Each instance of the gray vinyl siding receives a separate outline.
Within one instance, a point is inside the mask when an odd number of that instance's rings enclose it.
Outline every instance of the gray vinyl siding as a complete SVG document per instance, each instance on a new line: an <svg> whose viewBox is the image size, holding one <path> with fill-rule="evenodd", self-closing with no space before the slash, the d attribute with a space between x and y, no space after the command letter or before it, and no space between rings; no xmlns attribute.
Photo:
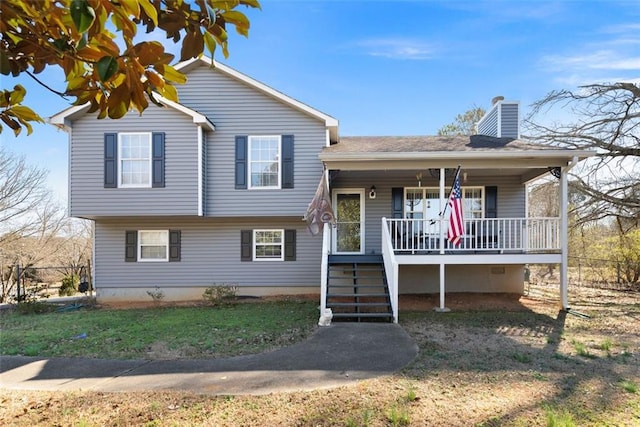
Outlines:
<svg viewBox="0 0 640 427"><path fill-rule="evenodd" d="M116 120L107 119L97 120L94 114L87 114L74 121L70 149L70 215L78 217L118 216L141 215L153 216L168 215L197 215L197 127L188 116L169 108L160 108L151 104L141 117L137 112L130 112L123 118ZM104 133L118 133L121 132L165 132L165 188L104 188Z"/></svg>
<svg viewBox="0 0 640 427"><path fill-rule="evenodd" d="M296 216L301 218L314 194L322 173L322 165L317 156L326 142L326 128L323 122L313 118L207 66L203 65L189 72L187 84L179 88L180 100L183 105L194 109L210 118L216 126L216 131L209 134L207 140L206 215L213 217L235 217L256 215L269 216ZM281 135L294 134L294 188L275 190L235 190L235 135ZM202 96L205 89L208 96Z"/></svg>
<svg viewBox="0 0 640 427"><path fill-rule="evenodd" d="M365 189L365 252L370 253L381 253L381 217L390 218L392 214L391 209L391 193L393 187L416 187L418 183L414 180L409 180L396 174L378 171L374 173L366 172L340 173L336 179L331 182L332 189L349 188L360 188ZM463 188L469 186L498 186L498 218L525 218L525 187L520 183L520 177L502 177L484 177L472 180L462 185ZM439 183L434 179L425 178L422 183L422 187L438 187ZM369 199L368 194L369 189L372 185L376 186L376 199Z"/></svg>
<svg viewBox="0 0 640 427"><path fill-rule="evenodd" d="M305 223L293 218L236 221L205 218L147 218L143 219L127 218L116 221L110 220L97 221L95 225L95 289L150 287L185 287L210 286L214 283L233 283L240 287L246 286L269 287L292 286L309 286L311 292L319 291L320 275L320 258L322 242L321 236L314 237L307 233ZM244 229L296 229L296 261L240 262L240 231ZM168 229L181 231L181 262L125 262L125 230L148 230Z"/></svg>
<svg viewBox="0 0 640 427"><path fill-rule="evenodd" d="M477 132L479 135L483 135L497 137L498 135L498 113L497 108L493 108L487 115L484 120L479 123L478 126Z"/></svg>
<svg viewBox="0 0 640 427"><path fill-rule="evenodd" d="M515 138L519 138L519 114L518 112L519 108L518 104L514 103L503 103L501 106L501 137Z"/></svg>
<svg viewBox="0 0 640 427"><path fill-rule="evenodd" d="M491 111L487 114L484 120L478 124L478 134L496 137L512 138L516 139L519 138L519 104L512 102L501 102L491 107Z"/></svg>

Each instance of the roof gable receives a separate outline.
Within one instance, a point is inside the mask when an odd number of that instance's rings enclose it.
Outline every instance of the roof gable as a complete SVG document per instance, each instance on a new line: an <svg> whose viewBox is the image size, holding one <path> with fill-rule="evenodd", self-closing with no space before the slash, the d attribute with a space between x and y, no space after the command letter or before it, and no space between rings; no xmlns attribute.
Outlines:
<svg viewBox="0 0 640 427"><path fill-rule="evenodd" d="M330 135L331 141L337 141L338 137L338 120L331 116L326 114L283 93L274 89L269 86L230 67L204 56L181 62L175 66L176 69L188 75L189 71L194 68L203 65L213 68L219 72L236 80L264 94L310 116L323 122L329 131Z"/></svg>

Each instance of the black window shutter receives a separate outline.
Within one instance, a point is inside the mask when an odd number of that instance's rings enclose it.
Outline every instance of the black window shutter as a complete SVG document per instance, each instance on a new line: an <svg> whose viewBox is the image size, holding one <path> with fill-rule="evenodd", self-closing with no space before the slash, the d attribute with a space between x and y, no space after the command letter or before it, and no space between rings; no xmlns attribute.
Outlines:
<svg viewBox="0 0 640 427"><path fill-rule="evenodd" d="M248 136L235 136L235 189L247 189L247 156Z"/></svg>
<svg viewBox="0 0 640 427"><path fill-rule="evenodd" d="M137 241L138 231L126 231L125 238L125 262L137 262Z"/></svg>
<svg viewBox="0 0 640 427"><path fill-rule="evenodd" d="M241 230L241 261L252 261L253 257L253 230Z"/></svg>
<svg viewBox="0 0 640 427"><path fill-rule="evenodd" d="M282 160L281 165L282 169L281 174L281 188L294 188L294 135L282 135L281 140L282 147L281 145Z"/></svg>
<svg viewBox="0 0 640 427"><path fill-rule="evenodd" d="M104 188L117 188L117 133L104 133Z"/></svg>
<svg viewBox="0 0 640 427"><path fill-rule="evenodd" d="M485 189L485 218L497 218L497 186L486 186Z"/></svg>
<svg viewBox="0 0 640 427"><path fill-rule="evenodd" d="M152 135L152 188L160 188L165 187L165 133L159 132L154 132Z"/></svg>
<svg viewBox="0 0 640 427"><path fill-rule="evenodd" d="M397 188L392 188L392 218L403 218L403 210L404 204L403 200L404 196L404 190L401 186Z"/></svg>
<svg viewBox="0 0 640 427"><path fill-rule="evenodd" d="M285 230L285 252L284 261L296 261L296 232L295 228L290 230Z"/></svg>
<svg viewBox="0 0 640 427"><path fill-rule="evenodd" d="M179 262L181 259L181 230L169 230L169 262Z"/></svg>

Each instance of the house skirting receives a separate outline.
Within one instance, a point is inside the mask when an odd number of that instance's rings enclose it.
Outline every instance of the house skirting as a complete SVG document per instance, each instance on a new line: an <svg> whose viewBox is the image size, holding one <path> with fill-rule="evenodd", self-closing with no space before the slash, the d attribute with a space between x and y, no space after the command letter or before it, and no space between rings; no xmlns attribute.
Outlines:
<svg viewBox="0 0 640 427"><path fill-rule="evenodd" d="M161 290L163 297L161 302L178 302L199 301L203 301L203 294L209 285L201 286L179 287L164 286L160 287L129 287L98 289L96 291L96 299L101 303L109 304L118 303L145 302L152 302L153 300L150 294ZM242 297L260 297L284 295L308 295L319 296L319 287L301 286L271 287L238 287L236 295Z"/></svg>
<svg viewBox="0 0 640 427"><path fill-rule="evenodd" d="M524 265L497 264L495 265L445 265L446 292L475 292L524 294ZM407 294L438 293L440 281L439 274L439 265L400 265L399 270L399 294Z"/></svg>

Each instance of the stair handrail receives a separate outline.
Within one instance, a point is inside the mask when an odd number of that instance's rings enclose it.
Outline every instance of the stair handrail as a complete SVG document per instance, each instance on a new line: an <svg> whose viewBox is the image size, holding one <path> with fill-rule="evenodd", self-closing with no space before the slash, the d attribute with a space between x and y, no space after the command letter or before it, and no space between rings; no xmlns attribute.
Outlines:
<svg viewBox="0 0 640 427"><path fill-rule="evenodd" d="M390 296L393 318L394 323L398 323L398 264L394 250L388 223L386 217L382 217L382 252L386 278Z"/></svg>
<svg viewBox="0 0 640 427"><path fill-rule="evenodd" d="M326 301L328 285L328 261L330 250L330 240L331 228L329 224L325 224L323 228L323 239L322 243L321 264L321 289L320 293L321 297L320 306L320 317L322 317L325 312L326 308Z"/></svg>

